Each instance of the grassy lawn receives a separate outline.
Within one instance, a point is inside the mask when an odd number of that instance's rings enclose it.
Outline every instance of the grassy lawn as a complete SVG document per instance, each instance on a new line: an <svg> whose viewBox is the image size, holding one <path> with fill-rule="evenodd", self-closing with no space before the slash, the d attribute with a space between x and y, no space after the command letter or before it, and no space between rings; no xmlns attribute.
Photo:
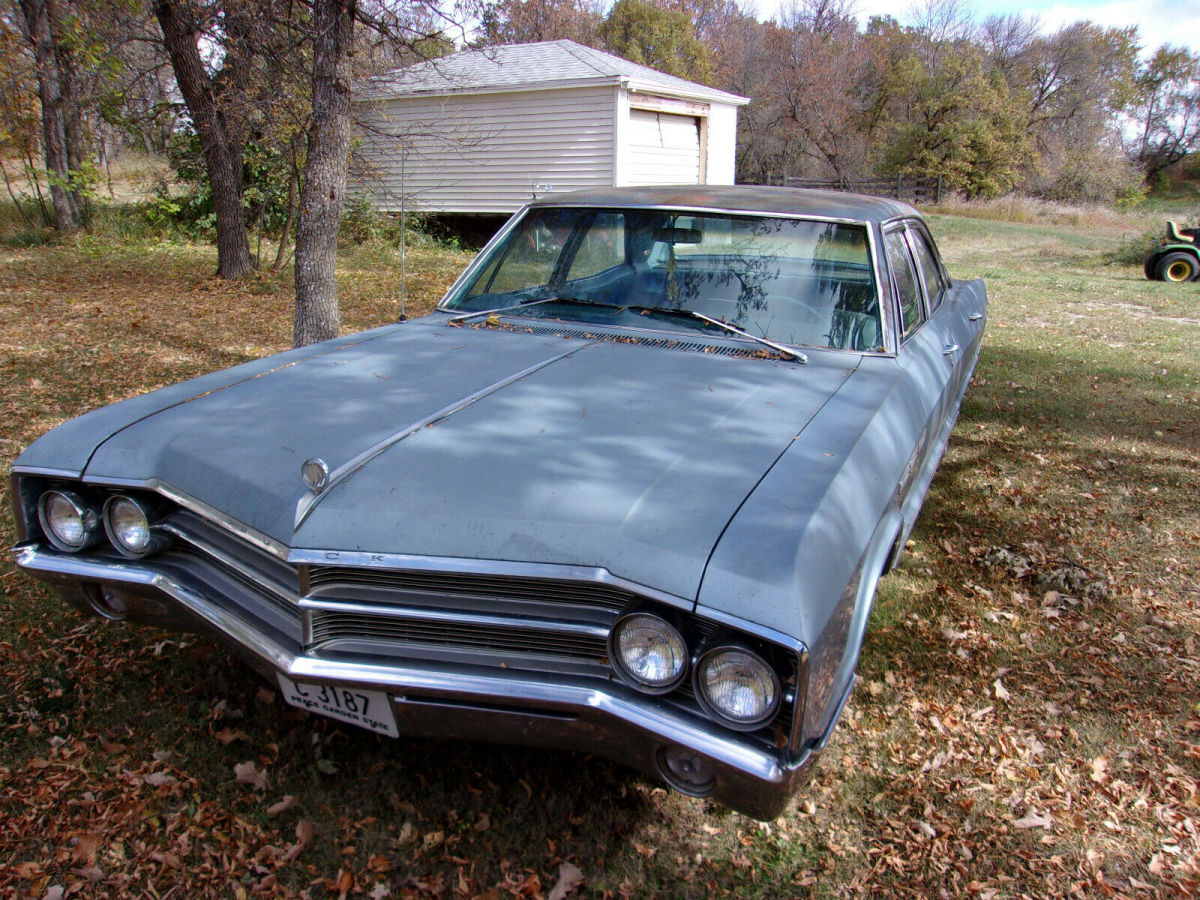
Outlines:
<svg viewBox="0 0 1200 900"><path fill-rule="evenodd" d="M987 278L992 303L984 353L949 450L901 568L882 582L860 667L861 682L810 787L769 826L677 795L601 759L521 749L379 738L286 708L275 691L199 638L84 620L4 559L0 575L0 896L131 896L549 896L567 863L582 871L585 896L1185 896L1200 889L1200 646L1200 286L1147 283L1137 265L1110 265L1108 253L1146 224L1118 215L1014 222L940 214L931 223L954 276ZM184 241L107 234L40 246L0 246L0 460L7 466L29 442L55 424L104 403L287 347L291 332L291 285L286 275L259 274L235 285L216 280L213 248ZM343 252L340 284L347 331L396 317L398 252L381 243ZM466 255L423 241L409 250L408 310L428 310L464 263ZM0 508L0 543L16 540L6 495Z"/></svg>

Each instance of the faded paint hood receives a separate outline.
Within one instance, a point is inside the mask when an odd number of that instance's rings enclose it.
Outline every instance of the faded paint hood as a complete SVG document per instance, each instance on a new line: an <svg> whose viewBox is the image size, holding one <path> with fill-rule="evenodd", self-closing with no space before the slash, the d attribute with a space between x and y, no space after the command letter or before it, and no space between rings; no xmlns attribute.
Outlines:
<svg viewBox="0 0 1200 900"><path fill-rule="evenodd" d="M437 317L378 332L371 339L299 360L173 404L114 433L94 452L85 472L89 480L160 480L294 549L353 551L597 566L656 590L694 600L710 553L738 507L793 439L850 374L847 356L822 355L809 365L532 335L486 328L449 328ZM308 493L299 476L302 461L319 456L334 470L365 454L363 466L329 488L296 529L297 505Z"/></svg>

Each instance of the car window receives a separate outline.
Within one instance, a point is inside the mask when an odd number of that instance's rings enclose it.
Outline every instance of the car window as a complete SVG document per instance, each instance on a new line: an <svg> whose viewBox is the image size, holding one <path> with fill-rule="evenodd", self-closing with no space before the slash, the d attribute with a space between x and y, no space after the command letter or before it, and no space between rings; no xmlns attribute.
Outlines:
<svg viewBox="0 0 1200 900"><path fill-rule="evenodd" d="M940 305L947 285L937 262L936 253L931 246L928 238L921 230L913 228L908 230L910 241L926 291L930 312L936 310Z"/></svg>
<svg viewBox="0 0 1200 900"><path fill-rule="evenodd" d="M900 302L901 322L903 335L906 339L917 330L925 319L916 273L904 239L903 230L896 230L884 234L885 248Z"/></svg>
<svg viewBox="0 0 1200 900"><path fill-rule="evenodd" d="M551 209L536 212L523 220L504 246L504 252L498 254L472 286L468 296L501 294L510 295L538 288L549 282L561 255L561 251L571 234L576 223L573 217L563 215L563 211Z"/></svg>
<svg viewBox="0 0 1200 900"><path fill-rule="evenodd" d="M579 245L574 254L567 276L567 281L588 277L624 264L625 260L625 237L624 216L619 213L602 213L595 216L591 224L582 236Z"/></svg>
<svg viewBox="0 0 1200 900"><path fill-rule="evenodd" d="M638 209L566 207L532 209L488 252L479 267L444 303L447 309L474 310L521 307L521 315L621 325L713 332L712 319L783 344L855 351L880 351L883 347L881 308L866 224L756 214ZM693 317L676 315L681 311L700 314Z"/></svg>

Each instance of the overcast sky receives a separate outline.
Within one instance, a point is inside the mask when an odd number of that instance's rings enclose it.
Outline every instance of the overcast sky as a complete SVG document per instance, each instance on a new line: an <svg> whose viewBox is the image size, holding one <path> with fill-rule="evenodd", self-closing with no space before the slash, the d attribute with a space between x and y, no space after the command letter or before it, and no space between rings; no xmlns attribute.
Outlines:
<svg viewBox="0 0 1200 900"><path fill-rule="evenodd" d="M1066 24L1081 20L1088 20L1107 27L1138 26L1144 54L1166 43L1186 47L1200 54L1200 0L968 0L968 5L976 11L978 22L993 14L1036 15L1046 31L1050 32ZM904 24L912 21L908 11L913 7L910 0L856 0L861 25L872 15L892 15ZM771 18L784 0L757 0L761 18Z"/></svg>

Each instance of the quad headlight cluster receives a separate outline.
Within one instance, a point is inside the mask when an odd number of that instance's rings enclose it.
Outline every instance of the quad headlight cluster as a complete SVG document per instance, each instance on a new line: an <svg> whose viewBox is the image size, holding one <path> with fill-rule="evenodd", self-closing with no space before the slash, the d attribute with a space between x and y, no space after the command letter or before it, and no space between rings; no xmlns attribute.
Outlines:
<svg viewBox="0 0 1200 900"><path fill-rule="evenodd" d="M139 559L162 549L170 543L170 538L158 526L154 508L146 501L124 493L111 494L100 506L71 490L56 488L40 494L37 505L38 520L47 539L55 548L63 552L76 553L95 545L106 537L118 552L129 558Z"/></svg>
<svg viewBox="0 0 1200 900"><path fill-rule="evenodd" d="M693 663L686 640L678 628L656 614L638 611L622 617L612 629L609 642L610 658L618 673L626 683L647 694L666 694L683 683L691 666L695 695L705 712L728 727L749 731L761 727L774 716L781 702L781 686L776 670L757 653L739 643L721 643L706 649Z"/></svg>

